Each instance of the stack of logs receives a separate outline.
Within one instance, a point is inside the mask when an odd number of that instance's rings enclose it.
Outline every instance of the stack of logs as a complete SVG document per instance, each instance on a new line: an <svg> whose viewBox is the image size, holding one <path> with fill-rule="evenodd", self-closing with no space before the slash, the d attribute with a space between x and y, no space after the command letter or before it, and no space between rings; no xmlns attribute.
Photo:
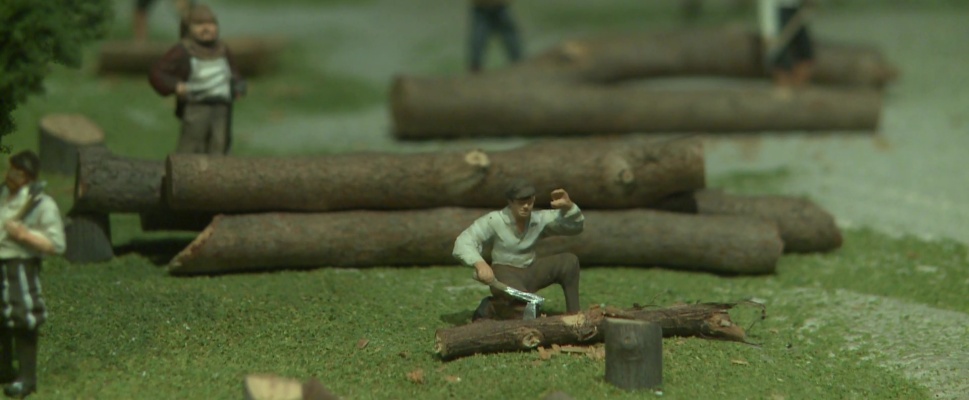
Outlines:
<svg viewBox="0 0 969 400"><path fill-rule="evenodd" d="M773 90L762 78L769 74L764 65L760 36L742 29L692 29L681 31L638 34L568 41L511 67L471 76L451 77L396 77L390 92L395 136L402 139L496 136L550 136L642 132L698 132L805 131L829 130L876 131L882 106L881 88L897 76L897 71L874 48L817 43L814 88L784 93ZM761 85L707 86L674 89L654 84L657 77L708 76L760 79Z"/></svg>
<svg viewBox="0 0 969 400"><path fill-rule="evenodd" d="M101 148L80 149L73 215L105 215L111 213L139 213L145 230L202 230L196 239L170 262L171 274L201 274L294 268L435 265L455 264L451 252L455 238L479 216L504 206L503 185L511 178L527 174L539 190L537 205L548 204L551 190L563 187L583 209L588 223L580 236L551 238L542 242L539 253L574 252L585 265L661 266L741 274L772 273L782 252L822 252L840 247L842 237L829 214L807 200L774 196L737 196L705 188L703 146L697 138L628 137L549 139L511 150L489 153L480 151L415 154L352 154L298 158L250 158L185 154L171 154L165 162L126 159Z"/></svg>

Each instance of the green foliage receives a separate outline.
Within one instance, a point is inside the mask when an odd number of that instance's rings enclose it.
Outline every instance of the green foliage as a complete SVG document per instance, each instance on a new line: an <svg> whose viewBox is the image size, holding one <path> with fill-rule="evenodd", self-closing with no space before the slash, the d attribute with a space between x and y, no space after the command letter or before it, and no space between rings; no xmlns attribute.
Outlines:
<svg viewBox="0 0 969 400"><path fill-rule="evenodd" d="M83 45L104 35L111 16L111 0L4 0L0 5L0 37L4 41L0 45L0 138L16 129L11 114L18 104L25 102L29 95L43 93L43 82L49 72L49 64L54 63L76 68L81 64Z"/></svg>

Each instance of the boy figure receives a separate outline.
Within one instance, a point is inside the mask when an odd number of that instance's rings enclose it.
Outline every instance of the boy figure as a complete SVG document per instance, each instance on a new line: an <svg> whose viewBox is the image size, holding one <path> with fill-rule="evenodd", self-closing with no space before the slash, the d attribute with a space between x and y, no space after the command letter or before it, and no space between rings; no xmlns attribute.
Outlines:
<svg viewBox="0 0 969 400"><path fill-rule="evenodd" d="M522 57L522 47L518 29L509 10L509 4L511 0L472 0L470 51L470 72L477 73L482 70L483 58L489 38L492 32L497 31L501 36L510 62L518 62Z"/></svg>
<svg viewBox="0 0 969 400"><path fill-rule="evenodd" d="M770 59L766 60L771 67L775 84L784 89L804 87L810 81L813 70L814 48L805 23L799 27L787 43ZM765 45L765 51L769 51L782 44L776 42L781 34L793 21L796 15L801 15L800 19L804 22L806 7L812 7L813 0L760 0L759 9L760 24L762 37Z"/></svg>
<svg viewBox="0 0 969 400"><path fill-rule="evenodd" d="M39 157L31 151L23 151L11 157L4 184L0 191L0 220L4 229L0 233L0 286L2 309L0 320L0 382L10 384L3 389L7 396L22 398L36 391L37 384L36 371L38 340L38 329L47 319L46 307L42 295L39 277L42 256L63 254L65 250L65 234L59 210L53 199L39 190L40 186L34 185L40 169ZM13 368L14 353L18 361L19 371Z"/></svg>
<svg viewBox="0 0 969 400"><path fill-rule="evenodd" d="M188 35L166 53L153 67L150 73L149 80L156 92L164 97L175 93L177 97L176 115L183 121L176 152L185 153L227 154L231 144L231 120L232 102L246 93L245 82L235 67L229 50L219 38L218 22L212 11L206 5L192 5L185 18L188 28Z"/></svg>
<svg viewBox="0 0 969 400"><path fill-rule="evenodd" d="M496 280L521 291L533 293L554 283L561 285L565 295L567 312L571 314L580 312L579 291L580 266L577 257L569 252L536 259L534 248L537 241L543 237L554 235L577 235L583 230L584 218L578 206L571 201L565 190L557 189L551 193L553 210L533 211L536 192L534 186L524 180L515 180L509 186L505 194L509 206L499 211L493 211L478 219L468 228L459 235L455 242L453 255L464 264L475 268L474 278L489 285ZM525 304L492 287L492 295L482 300L472 319L506 319L521 318ZM492 242L492 265L488 264L481 255L483 244Z"/></svg>

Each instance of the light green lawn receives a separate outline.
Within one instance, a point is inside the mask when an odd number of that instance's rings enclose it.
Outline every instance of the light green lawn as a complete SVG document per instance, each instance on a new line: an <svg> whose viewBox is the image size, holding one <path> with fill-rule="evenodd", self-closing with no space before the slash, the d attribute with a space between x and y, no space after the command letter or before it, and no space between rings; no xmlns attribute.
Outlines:
<svg viewBox="0 0 969 400"><path fill-rule="evenodd" d="M486 289L470 280L470 271L454 266L407 268L340 269L186 278L169 277L161 265L193 237L189 234L140 233L135 216L115 215L111 220L118 259L99 265L70 265L60 258L45 263L44 288L51 316L41 339L39 399L239 399L245 373L268 372L301 379L315 375L334 392L349 398L377 399L482 398L535 399L553 390L562 390L577 398L649 398L653 395L623 393L603 382L604 362L583 356L559 355L542 362L535 353L476 356L443 363L432 354L435 329L465 323ZM895 358L918 355L874 332L884 331L936 352L963 351L943 341L924 340L919 320L930 315L962 315L952 323L964 323L969 308L966 246L949 241L928 242L909 237L893 238L867 230L846 230L844 249L828 254L784 256L774 276L724 277L711 274L640 268L591 268L583 271L581 294L584 305L603 303L625 307L634 303L668 305L677 302L720 302L754 298L767 304L768 319L760 321L758 311L741 308L732 313L736 321L750 327L750 339L762 346L694 339L664 340L664 396L669 399L923 399L932 396L905 368L893 368ZM94 78L89 67L78 72L55 67L46 97L33 99L15 113L20 129L4 141L15 149L37 148L37 120L47 112L82 112L97 121L106 132L108 147L121 155L160 160L174 145L178 123L172 115L172 100L155 97L142 77ZM306 38L286 52L282 74L253 80L264 95L238 103L236 115L250 125L299 115L344 114L383 103L385 87L340 72L324 73L300 65L301 50ZM709 185L744 193L774 194L790 174L782 170L712 176ZM70 208L73 177L46 176L63 211ZM911 316L911 327L874 320L872 309ZM550 312L564 309L561 291L550 287L541 293L549 298ZM427 381L421 385L408 382L406 373L422 368ZM602 20L621 19L631 10L600 11ZM567 23L572 16L567 9L543 23ZM264 154L242 145L234 150L239 155ZM324 85L300 85L301 79L323 79ZM370 340L364 349L356 347L360 339ZM928 314L907 314L916 309Z"/></svg>

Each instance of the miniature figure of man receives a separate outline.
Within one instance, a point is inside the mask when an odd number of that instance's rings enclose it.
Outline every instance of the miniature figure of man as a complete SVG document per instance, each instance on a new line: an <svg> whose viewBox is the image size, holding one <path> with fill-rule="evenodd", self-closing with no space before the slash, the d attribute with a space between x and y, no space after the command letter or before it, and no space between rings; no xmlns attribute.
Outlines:
<svg viewBox="0 0 969 400"><path fill-rule="evenodd" d="M473 73L477 73L482 70L484 54L487 46L488 40L493 32L500 33L509 61L516 62L522 58L522 47L520 35L509 9L510 0L472 0L471 15L470 60L469 70Z"/></svg>
<svg viewBox="0 0 969 400"><path fill-rule="evenodd" d="M769 50L782 45L774 58L767 60L771 67L775 85L786 89L804 87L810 82L813 71L814 50L812 42L808 32L804 13L807 7L813 7L812 0L760 0L759 7L760 26L765 48ZM788 25L795 23L794 17L800 15L801 24L787 43L777 43L784 39L780 37Z"/></svg>
<svg viewBox="0 0 969 400"><path fill-rule="evenodd" d="M231 145L231 118L233 101L245 94L245 82L236 69L228 48L219 38L219 30L217 20L210 8L204 5L196 4L190 8L185 18L188 28L188 35L166 53L152 68L149 80L156 92L163 96L177 95L176 114L182 121L181 131L176 152L185 153L227 154Z"/></svg>
<svg viewBox="0 0 969 400"><path fill-rule="evenodd" d="M37 375L38 329L47 320L47 311L41 291L40 274L42 256L63 254L65 250L65 233L59 210L53 199L44 193L35 184L40 168L38 156L30 151L24 151L11 156L4 184L0 189L0 221L4 229L0 233L0 285L2 312L0 319L0 382L8 384L3 391L8 396L22 398L35 391L37 386ZM18 363L18 369L13 367L15 353Z"/></svg>
<svg viewBox="0 0 969 400"><path fill-rule="evenodd" d="M572 202L565 190L557 189L551 193L553 210L533 210L536 192L534 186L523 180L514 180L509 186L505 194L507 205L504 209L491 212L477 220L459 235L455 242L453 255L467 266L474 266L474 278L489 285L496 280L512 288L532 293L556 283L563 288L568 314L580 312L579 291L580 264L577 257L568 252L537 259L534 248L539 239L552 235L576 235L582 232L584 225L584 217L577 205ZM492 287L492 295L482 300L471 320L522 318L523 303ZM481 255L484 243L492 242L491 265Z"/></svg>

